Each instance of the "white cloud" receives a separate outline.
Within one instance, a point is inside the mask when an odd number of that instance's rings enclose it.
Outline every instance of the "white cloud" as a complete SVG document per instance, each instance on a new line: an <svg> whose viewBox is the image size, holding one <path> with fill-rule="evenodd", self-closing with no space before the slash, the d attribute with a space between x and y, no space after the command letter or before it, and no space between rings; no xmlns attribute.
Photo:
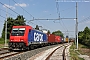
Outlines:
<svg viewBox="0 0 90 60"><path fill-rule="evenodd" d="M15 7L13 6L9 6L11 5L4 4L3 6L4 8L9 7L7 8L15 9Z"/></svg>
<svg viewBox="0 0 90 60"><path fill-rule="evenodd" d="M19 4L21 3L18 3L14 5L16 6L27 7L27 4L23 3Z"/></svg>

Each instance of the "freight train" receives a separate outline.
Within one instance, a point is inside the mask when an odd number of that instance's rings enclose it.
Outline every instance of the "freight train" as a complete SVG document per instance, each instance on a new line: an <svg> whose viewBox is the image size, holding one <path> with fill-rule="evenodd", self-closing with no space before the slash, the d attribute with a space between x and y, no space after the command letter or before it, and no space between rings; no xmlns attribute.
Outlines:
<svg viewBox="0 0 90 60"><path fill-rule="evenodd" d="M9 50L19 49L22 50L29 50L34 48L38 46L44 46L53 44L62 43L62 39L63 41L62 37L53 35L54 34L47 34L41 31L36 30L34 29L30 26L13 26L12 29L10 36L9 46Z"/></svg>

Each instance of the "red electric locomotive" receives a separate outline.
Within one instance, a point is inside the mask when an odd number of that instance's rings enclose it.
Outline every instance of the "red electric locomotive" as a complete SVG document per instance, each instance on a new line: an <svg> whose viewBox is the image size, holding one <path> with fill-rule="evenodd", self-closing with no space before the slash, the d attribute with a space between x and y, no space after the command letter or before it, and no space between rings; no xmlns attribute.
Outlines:
<svg viewBox="0 0 90 60"><path fill-rule="evenodd" d="M28 43L28 34L29 30L34 29L30 26L13 26L10 36L9 48L12 49L23 49L21 48L26 49L27 49Z"/></svg>

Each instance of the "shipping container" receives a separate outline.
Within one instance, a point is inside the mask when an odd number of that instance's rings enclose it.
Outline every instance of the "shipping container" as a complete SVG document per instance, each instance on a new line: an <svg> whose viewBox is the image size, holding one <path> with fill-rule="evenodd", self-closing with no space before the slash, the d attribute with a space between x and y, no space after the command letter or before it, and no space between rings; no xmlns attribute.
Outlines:
<svg viewBox="0 0 90 60"><path fill-rule="evenodd" d="M50 43L54 43L55 41L55 35L51 34L48 34L48 42Z"/></svg>
<svg viewBox="0 0 90 60"><path fill-rule="evenodd" d="M59 36L55 36L55 42L60 43L61 41L61 37Z"/></svg>

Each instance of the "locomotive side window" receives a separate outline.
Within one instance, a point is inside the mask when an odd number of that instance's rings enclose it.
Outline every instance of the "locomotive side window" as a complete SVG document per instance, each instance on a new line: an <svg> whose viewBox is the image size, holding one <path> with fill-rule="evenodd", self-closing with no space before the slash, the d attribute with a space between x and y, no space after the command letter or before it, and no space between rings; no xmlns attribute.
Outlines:
<svg viewBox="0 0 90 60"><path fill-rule="evenodd" d="M13 28L11 34L13 36L24 36L25 30L25 28Z"/></svg>

